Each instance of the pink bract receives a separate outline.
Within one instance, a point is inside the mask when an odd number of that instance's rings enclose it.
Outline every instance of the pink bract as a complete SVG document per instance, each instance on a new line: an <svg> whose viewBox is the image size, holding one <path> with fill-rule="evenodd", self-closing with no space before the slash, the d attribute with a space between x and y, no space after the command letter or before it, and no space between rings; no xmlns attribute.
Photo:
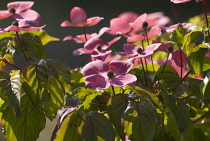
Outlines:
<svg viewBox="0 0 210 141"><path fill-rule="evenodd" d="M124 57L132 57L139 58L137 57L143 58L147 57L153 54L155 50L157 50L161 45L161 43L154 43L154 44L147 46L144 50L141 46L137 45L129 44L124 44L123 49L125 51L118 54Z"/></svg>
<svg viewBox="0 0 210 141"><path fill-rule="evenodd" d="M92 38L85 43L84 48L80 48L74 51L73 54L73 55L77 56L83 54L91 54L91 57L101 60L103 60L104 61L108 55L109 54L111 53L111 50L109 50L109 47L114 43L120 39L122 37L117 37L110 41L111 42L105 43L104 42L104 41L97 36L97 37Z"/></svg>
<svg viewBox="0 0 210 141"><path fill-rule="evenodd" d="M71 21L64 20L66 21L62 22L60 26L62 27L71 26L79 27L86 26L93 26L99 23L103 18L102 17L94 16L96 17L87 18L87 14L86 13L82 8L78 7L74 7L70 12L70 19Z"/></svg>
<svg viewBox="0 0 210 141"><path fill-rule="evenodd" d="M190 1L192 0L171 0L171 2L176 3L185 3Z"/></svg>
<svg viewBox="0 0 210 141"><path fill-rule="evenodd" d="M0 34L7 32L14 31L18 32L21 31L33 31L41 29L45 27L45 25L40 27L31 27L27 24L26 23L25 21L21 21L19 24L18 21L14 21L12 25L7 27L8 28L1 28L0 30Z"/></svg>
<svg viewBox="0 0 210 141"><path fill-rule="evenodd" d="M100 60L94 61L89 63L84 66L81 72L82 72L85 77L85 83L86 87L94 89L107 89L110 85L118 87L121 87L127 85L135 86L135 83L137 80L136 76L128 73L130 70L134 65L133 63L134 59L129 59L125 61L111 61L109 65Z"/></svg>
<svg viewBox="0 0 210 141"><path fill-rule="evenodd" d="M18 1L16 2L12 2L7 4L7 6L8 10L0 10L0 19L2 19L12 16L13 18L14 19L18 21L25 20L30 24L32 24L36 26L39 26L40 25L40 21L41 17L40 17L39 13L35 12L37 11L31 10L32 5L33 7L34 2L30 1Z"/></svg>
<svg viewBox="0 0 210 141"><path fill-rule="evenodd" d="M147 38L150 39L160 34L161 32L161 28L160 28L157 26L153 26L149 32L147 34ZM131 35L131 36L127 38L127 42L135 42L139 41L144 40L146 39L146 35L144 34L135 35L137 34L133 35Z"/></svg>

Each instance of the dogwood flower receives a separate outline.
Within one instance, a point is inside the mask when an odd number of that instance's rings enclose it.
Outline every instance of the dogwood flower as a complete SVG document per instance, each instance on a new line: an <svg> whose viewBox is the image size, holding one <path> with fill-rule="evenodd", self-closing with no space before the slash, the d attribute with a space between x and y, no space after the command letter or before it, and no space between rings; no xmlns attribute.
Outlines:
<svg viewBox="0 0 210 141"><path fill-rule="evenodd" d="M74 51L73 50L73 55L77 56L83 54L91 54L91 57L96 58L100 60L103 60L104 61L108 55L109 54L113 51L107 49L114 43L120 39L122 37L117 37L110 41L111 42L105 43L104 42L101 38L100 39L97 35L97 37L92 38L85 43L84 48L80 48Z"/></svg>
<svg viewBox="0 0 210 141"><path fill-rule="evenodd" d="M12 25L11 25L6 28L1 28L0 30L0 34L7 32L13 31L17 31L18 32L23 30L24 31L32 31L41 29L45 27L45 25L40 27L30 27L27 23L26 25L25 21L19 21L21 22L15 21L13 21Z"/></svg>
<svg viewBox="0 0 210 141"><path fill-rule="evenodd" d="M155 50L156 50L160 47L161 43L154 43L154 44L147 46L144 50L141 46L137 45L129 44L124 44L123 49L125 51L118 54L124 57L131 57L140 58L138 57L142 58L145 58L153 54Z"/></svg>
<svg viewBox="0 0 210 141"><path fill-rule="evenodd" d="M185 3L190 1L192 0L172 0L170 1L177 4L178 3ZM196 0L196 2L199 2L203 0L201 0Z"/></svg>
<svg viewBox="0 0 210 141"><path fill-rule="evenodd" d="M31 10L32 5L33 7L34 2L30 1L18 1L16 2L11 2L7 4L7 6L8 10L0 10L0 19L2 19L12 16L13 19L18 21L25 20L30 24L34 24L32 25L38 26L40 25L40 21L41 17L40 17L39 13L35 12L37 11Z"/></svg>
<svg viewBox="0 0 210 141"><path fill-rule="evenodd" d="M63 21L60 26L62 27L71 26L79 27L88 26L93 26L99 23L103 18L102 17L94 16L96 17L87 18L87 14L86 13L82 8L78 7L74 7L70 12L70 20L72 21L66 21L68 20Z"/></svg>
<svg viewBox="0 0 210 141"><path fill-rule="evenodd" d="M135 83L137 80L136 76L128 73L134 65L133 63L134 59L129 59L125 61L111 61L109 65L100 60L94 61L87 64L83 67L81 71L82 73L85 77L85 86L89 88L96 89L107 89L110 85L118 87L121 87L126 85L135 86Z"/></svg>

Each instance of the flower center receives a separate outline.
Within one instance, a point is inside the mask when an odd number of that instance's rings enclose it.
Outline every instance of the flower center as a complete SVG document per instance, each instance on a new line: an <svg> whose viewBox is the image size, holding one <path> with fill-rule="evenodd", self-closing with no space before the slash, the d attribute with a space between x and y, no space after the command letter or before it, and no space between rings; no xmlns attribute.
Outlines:
<svg viewBox="0 0 210 141"><path fill-rule="evenodd" d="M145 30L148 26L148 23L147 22L143 22L142 25L142 26Z"/></svg>
<svg viewBox="0 0 210 141"><path fill-rule="evenodd" d="M169 52L173 52L173 47L170 46L168 49Z"/></svg>
<svg viewBox="0 0 210 141"><path fill-rule="evenodd" d="M12 24L13 25L18 27L19 25L18 21L13 21Z"/></svg>
<svg viewBox="0 0 210 141"><path fill-rule="evenodd" d="M114 77L114 73L112 71L108 71L107 77L108 76L110 78Z"/></svg>
<svg viewBox="0 0 210 141"><path fill-rule="evenodd" d="M11 7L10 9L9 7L9 12L15 14L16 11L15 8Z"/></svg>
<svg viewBox="0 0 210 141"><path fill-rule="evenodd" d="M101 51L102 47L101 45L97 45L96 48L98 51Z"/></svg>
<svg viewBox="0 0 210 141"><path fill-rule="evenodd" d="M137 52L140 54L141 52L142 54L143 49L142 48L138 48Z"/></svg>

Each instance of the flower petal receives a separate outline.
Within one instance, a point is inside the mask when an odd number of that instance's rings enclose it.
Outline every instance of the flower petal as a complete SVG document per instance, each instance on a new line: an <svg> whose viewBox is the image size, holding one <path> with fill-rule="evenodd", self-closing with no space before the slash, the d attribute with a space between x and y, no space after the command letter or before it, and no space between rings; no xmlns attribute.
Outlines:
<svg viewBox="0 0 210 141"><path fill-rule="evenodd" d="M93 26L97 24L102 20L105 18L101 17L95 16L96 17L89 18L87 19L86 26Z"/></svg>
<svg viewBox="0 0 210 141"><path fill-rule="evenodd" d="M78 49L77 49L73 51L73 55L76 56L83 54L90 54L94 51L93 50L89 50L84 48L80 48Z"/></svg>
<svg viewBox="0 0 210 141"><path fill-rule="evenodd" d="M133 23L139 16L137 13L128 11L129 12L125 12L119 15L118 17L124 19L129 23Z"/></svg>
<svg viewBox="0 0 210 141"><path fill-rule="evenodd" d="M84 44L84 48L89 49L87 50L92 50L99 45L101 46L105 45L104 44L103 40L96 36L96 37L90 39Z"/></svg>
<svg viewBox="0 0 210 141"><path fill-rule="evenodd" d="M157 26L153 26L150 31L149 31L147 35L148 35L148 39L150 39L160 34L161 32L161 28Z"/></svg>
<svg viewBox="0 0 210 141"><path fill-rule="evenodd" d="M176 3L183 3L191 1L192 0L171 0L171 2Z"/></svg>
<svg viewBox="0 0 210 141"><path fill-rule="evenodd" d="M143 30L143 25L142 27L143 22L145 22L147 17L147 13L143 13L145 14L140 15L134 22L132 26L133 31L135 32Z"/></svg>
<svg viewBox="0 0 210 141"><path fill-rule="evenodd" d="M133 87L134 87L137 80L136 76L131 74L119 74L121 75L117 75L117 76L110 79L110 82L112 86L120 87L124 86L129 85Z"/></svg>
<svg viewBox="0 0 210 141"><path fill-rule="evenodd" d="M135 42L140 41L145 39L146 38L142 35L133 35L127 38L127 42L131 43L129 42Z"/></svg>
<svg viewBox="0 0 210 141"><path fill-rule="evenodd" d="M162 44L160 43L154 43L146 47L145 52L151 52L152 51L153 52L159 48Z"/></svg>
<svg viewBox="0 0 210 141"><path fill-rule="evenodd" d="M116 75L117 75L129 72L130 70L134 65L134 59L132 58L130 59L129 59L125 61L119 61L115 60L110 62L109 69L110 70Z"/></svg>
<svg viewBox="0 0 210 141"><path fill-rule="evenodd" d="M84 76L87 76L95 74L100 74L108 72L108 65L102 61L100 60L96 60L98 61L94 61L87 64L83 67L81 71Z"/></svg>
<svg viewBox="0 0 210 141"><path fill-rule="evenodd" d="M104 76L97 74L93 74L95 75L91 75L85 78L85 84L87 88L98 89L107 89L110 85L110 83L108 77L104 77Z"/></svg>
<svg viewBox="0 0 210 141"><path fill-rule="evenodd" d="M127 21L123 19L119 18L114 18L110 20L110 26L111 30L113 33L114 34L125 34L129 32L131 28L131 27Z"/></svg>
<svg viewBox="0 0 210 141"><path fill-rule="evenodd" d="M18 14L14 14L12 17L17 20L19 21L23 19L28 21L29 24L32 24L36 26L39 26L40 24L41 17L40 17L39 13L35 12L37 11L31 10L26 10L28 11L19 12Z"/></svg>
<svg viewBox="0 0 210 141"><path fill-rule="evenodd" d="M73 24L77 24L86 22L87 18L86 12L81 8L79 7L74 7L70 12L70 17L71 21Z"/></svg>
<svg viewBox="0 0 210 141"><path fill-rule="evenodd" d="M18 12L26 10L31 9L32 5L33 7L34 2L30 1L19 1L15 2L11 2L7 4L7 8L9 9L10 8L14 8L16 11L16 13L20 13Z"/></svg>
<svg viewBox="0 0 210 141"><path fill-rule="evenodd" d="M4 19L13 15L12 13L11 13L7 10L0 10L0 19Z"/></svg>

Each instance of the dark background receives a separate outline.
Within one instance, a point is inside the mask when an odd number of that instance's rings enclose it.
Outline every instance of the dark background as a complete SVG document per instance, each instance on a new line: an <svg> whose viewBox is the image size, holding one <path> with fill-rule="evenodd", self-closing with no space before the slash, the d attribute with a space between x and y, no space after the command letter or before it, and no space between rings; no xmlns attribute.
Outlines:
<svg viewBox="0 0 210 141"><path fill-rule="evenodd" d="M66 36L70 35L74 36L79 34L83 34L83 29L78 27L60 27L61 22L65 20L69 20L69 14L71 9L76 6L83 8L87 13L88 17L99 16L105 18L100 23L95 26L87 27L87 33L98 32L100 28L105 26L109 27L109 20L116 17L123 12L130 11L135 12L139 14L157 12L162 11L166 14L164 15L174 18L171 8L170 0L37 0L33 6L32 9L40 13L41 17L41 25L47 25L44 29L52 36L62 39ZM58 41L48 43L45 47L47 54L47 58L54 59L58 59L68 64L72 68L78 67L82 66L88 62L88 58L87 55L75 56L72 55L72 51L78 48L83 47L83 44L77 44L71 41L64 41L66 42ZM181 22L185 21L189 18L196 15L200 14L203 12L201 3L198 3L193 0L191 2L180 4L176 4L175 6L178 12ZM8 27L11 23L11 18L0 21L0 28ZM1 0L0 7L1 10L6 10L7 8L6 6L8 2L13 2L6 0ZM20 66L24 60L22 56L18 56L17 59L16 64ZM120 45L118 42L114 44L113 48L122 48L123 40ZM175 19L173 23L176 23ZM207 0L209 4L209 0Z"/></svg>

